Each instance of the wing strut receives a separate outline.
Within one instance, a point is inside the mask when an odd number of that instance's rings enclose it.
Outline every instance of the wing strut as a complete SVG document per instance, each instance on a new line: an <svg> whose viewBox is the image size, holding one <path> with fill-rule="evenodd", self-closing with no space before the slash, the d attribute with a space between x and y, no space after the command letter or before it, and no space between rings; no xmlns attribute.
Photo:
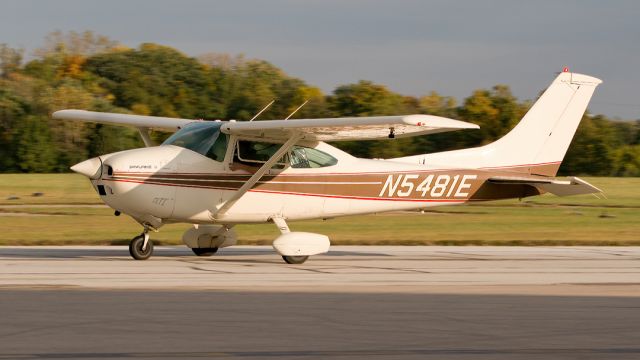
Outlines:
<svg viewBox="0 0 640 360"><path fill-rule="evenodd" d="M150 129L147 127L137 127L137 129L146 147L149 147L156 146L155 142L151 139L149 132Z"/></svg>
<svg viewBox="0 0 640 360"><path fill-rule="evenodd" d="M286 141L267 162L262 165L236 192L232 197L228 200L213 214L211 216L214 220L219 218L219 216L224 214L249 190L259 181L266 172L272 168L275 163L283 157L303 136L300 132L295 132L293 136Z"/></svg>

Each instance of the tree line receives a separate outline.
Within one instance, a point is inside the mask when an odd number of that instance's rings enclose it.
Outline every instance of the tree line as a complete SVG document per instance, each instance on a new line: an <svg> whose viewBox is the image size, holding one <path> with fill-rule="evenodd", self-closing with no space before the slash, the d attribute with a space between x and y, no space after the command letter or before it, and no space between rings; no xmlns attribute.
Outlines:
<svg viewBox="0 0 640 360"><path fill-rule="evenodd" d="M48 35L43 46L25 61L23 51L0 43L0 172L67 172L70 166L89 157L143 145L136 131L122 127L51 120L50 113L61 109L72 108L99 111L200 119L227 119L248 120L273 99L277 101L259 117L266 120L284 118L305 101L309 101L293 118L300 118L413 114L432 114L477 123L481 129L394 140L356 142L339 142L334 144L356 156L386 158L476 146L492 142L506 133L520 120L533 102L515 99L507 85L497 85L490 89L478 89L460 103L453 98L434 91L419 97L401 95L393 92L383 85L364 80L339 86L329 95L300 79L291 76L266 61L215 53L192 57L166 46L147 43L133 49L91 32L55 32ZM640 176L640 121L614 121L603 115L585 114L560 171L567 174L609 176ZM154 132L153 137L161 140L165 134Z"/></svg>

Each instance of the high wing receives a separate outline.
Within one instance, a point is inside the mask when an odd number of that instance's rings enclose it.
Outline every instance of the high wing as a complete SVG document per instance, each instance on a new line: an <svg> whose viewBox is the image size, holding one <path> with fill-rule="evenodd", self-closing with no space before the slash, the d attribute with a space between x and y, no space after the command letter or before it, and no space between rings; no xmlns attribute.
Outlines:
<svg viewBox="0 0 640 360"><path fill-rule="evenodd" d="M174 118L149 116L125 114L96 112L81 110L62 110L52 113L52 119L59 119L102 123L109 124L133 126L139 128L149 128L171 131L176 131L188 124L197 120Z"/></svg>
<svg viewBox="0 0 640 360"><path fill-rule="evenodd" d="M358 117L281 120L269 120L248 122L224 121L221 130L225 133L250 138L260 138L278 141L287 141L294 133L302 135L301 140L335 141L348 140L366 140L393 137L399 138L429 134L462 129L479 129L478 125L456 120L430 115L408 115L400 116ZM124 114L95 112L80 110L60 110L52 114L53 119L61 119L133 126L142 129L158 129L168 131L176 131L188 124L197 120Z"/></svg>
<svg viewBox="0 0 640 360"><path fill-rule="evenodd" d="M281 120L269 120L249 122L225 122L221 129L225 133L245 137L261 138L273 140L285 140L289 138L295 133L301 133L304 140L332 141L355 140L368 140L386 138L401 138L464 129L479 129L478 125L456 120L430 115L408 115L400 116L358 117Z"/></svg>
<svg viewBox="0 0 640 360"><path fill-rule="evenodd" d="M602 192L600 189L577 177L568 177L567 180L559 180L551 178L540 178L512 176L493 176L488 179L489 183L502 184L507 184L530 185L558 196L563 196L585 194L598 193Z"/></svg>

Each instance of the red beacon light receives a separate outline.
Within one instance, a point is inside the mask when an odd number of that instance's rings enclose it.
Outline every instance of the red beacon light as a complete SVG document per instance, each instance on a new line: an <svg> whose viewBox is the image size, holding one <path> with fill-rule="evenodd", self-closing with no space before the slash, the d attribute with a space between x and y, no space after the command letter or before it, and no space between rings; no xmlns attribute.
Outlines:
<svg viewBox="0 0 640 360"><path fill-rule="evenodd" d="M562 71L563 72L569 72L569 67L567 67L565 66Z"/></svg>

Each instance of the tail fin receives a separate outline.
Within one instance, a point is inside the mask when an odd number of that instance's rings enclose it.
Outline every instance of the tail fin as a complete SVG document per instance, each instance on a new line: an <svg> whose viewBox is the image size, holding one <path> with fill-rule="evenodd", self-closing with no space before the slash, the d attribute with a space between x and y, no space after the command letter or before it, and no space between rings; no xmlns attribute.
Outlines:
<svg viewBox="0 0 640 360"><path fill-rule="evenodd" d="M429 164L446 164L450 166L481 168L511 168L511 170L533 174L552 176L556 174L595 89L601 80L585 75L562 71L516 126L507 135L492 143L481 147L421 155L421 159L413 159ZM409 157L395 160L408 161Z"/></svg>

